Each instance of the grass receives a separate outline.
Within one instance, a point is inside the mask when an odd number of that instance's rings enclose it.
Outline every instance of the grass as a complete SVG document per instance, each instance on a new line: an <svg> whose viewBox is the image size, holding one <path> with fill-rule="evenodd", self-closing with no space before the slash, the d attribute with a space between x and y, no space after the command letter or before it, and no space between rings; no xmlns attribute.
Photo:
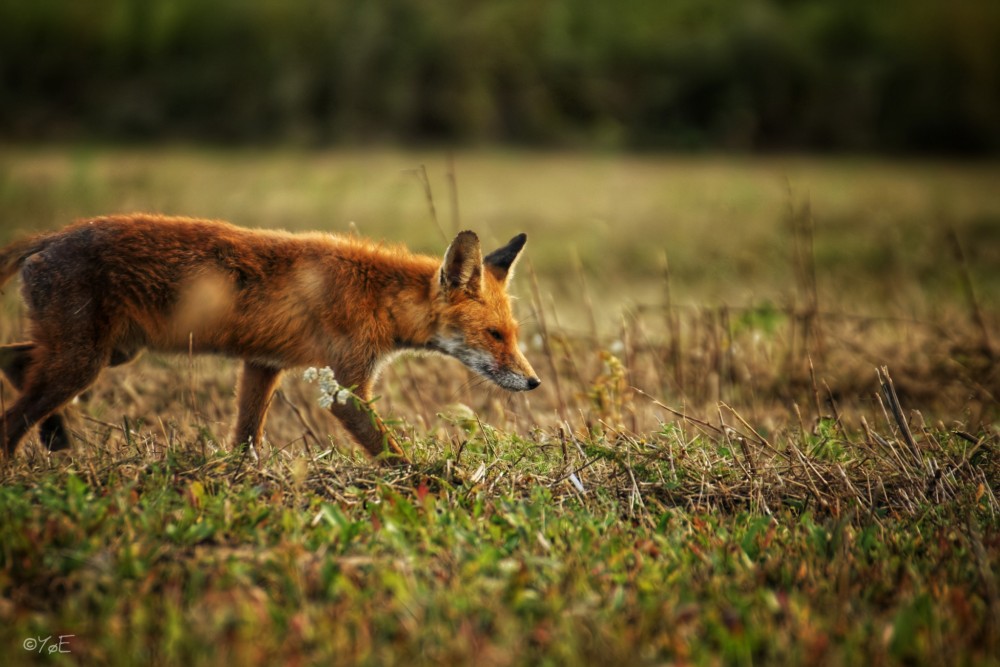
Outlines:
<svg viewBox="0 0 1000 667"><path fill-rule="evenodd" d="M73 661L108 664L434 663L656 663L664 660L699 663L853 663L862 656L885 663L988 663L995 655L995 501L987 495L923 507L915 513L882 506L873 513L845 500L839 511L788 501L765 513L760 506L720 503L724 485L739 478L710 441L688 443L681 459L650 454L672 441L677 450L685 441L677 434L658 437L656 445L586 443L597 462L584 469L559 465L558 448L508 438L492 444L473 438L458 456L429 441L420 443L420 460L411 471L384 471L330 452L312 458L277 455L252 468L237 454L214 453L206 457L188 446L149 452L150 443L61 462L35 457L4 478L2 537L5 595L3 636L14 664L38 658L17 650L24 638L67 634ZM688 474L710 475L701 499L684 489ZM584 492L565 479L575 469ZM702 456L714 461L711 469L700 468Z"/></svg>
<svg viewBox="0 0 1000 667"><path fill-rule="evenodd" d="M531 237L526 263L515 279L527 353L545 382L539 391L513 397L478 383L456 364L440 359L403 358L386 372L377 404L416 461L412 467L386 470L363 459L316 403L316 388L290 373L273 405L260 462L227 449L236 366L227 360L147 355L128 368L110 369L73 409L77 449L52 456L32 442L0 469L0 640L5 664L340 664L664 664L996 664L1000 653L998 422L996 216L1000 216L993 165L897 164L867 160L672 158L473 153L456 156L462 222L498 242L525 228ZM0 194L7 238L19 229L55 227L73 216L139 208L224 217L249 225L331 229L353 219L363 232L439 252L452 225L447 180L428 168L439 225L430 220L424 190L410 169L440 157L397 153L324 153L21 149L0 156ZM0 326L3 341L21 337L17 290L7 289ZM949 250L948 238L957 237L965 258ZM28 652L23 642L35 638L50 640ZM63 636L65 654L45 652Z"/></svg>

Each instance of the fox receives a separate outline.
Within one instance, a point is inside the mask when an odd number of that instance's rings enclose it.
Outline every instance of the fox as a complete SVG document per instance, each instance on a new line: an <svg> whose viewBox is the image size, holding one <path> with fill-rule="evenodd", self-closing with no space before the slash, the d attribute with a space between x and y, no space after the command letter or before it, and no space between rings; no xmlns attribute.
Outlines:
<svg viewBox="0 0 1000 667"><path fill-rule="evenodd" d="M63 415L64 406L94 383L103 369L131 362L145 349L168 353L216 354L243 361L236 390L236 417L232 438L235 447L254 448L262 442L269 404L285 370L306 366L331 367L340 386L349 387L360 401L333 402L330 411L371 458L409 460L395 436L368 404L381 369L395 356L408 350L450 356L507 391L535 390L542 383L520 349L508 287L528 236L522 233L486 256L474 231L458 232L440 259L358 236L318 232L300 233L239 227L224 221L136 213L83 219L61 230L26 237L0 250L0 289L19 272L22 298L27 307L29 340L0 346L0 368L19 396L3 413L0 437L4 454L10 458L33 426L49 450L67 449L72 443Z"/></svg>

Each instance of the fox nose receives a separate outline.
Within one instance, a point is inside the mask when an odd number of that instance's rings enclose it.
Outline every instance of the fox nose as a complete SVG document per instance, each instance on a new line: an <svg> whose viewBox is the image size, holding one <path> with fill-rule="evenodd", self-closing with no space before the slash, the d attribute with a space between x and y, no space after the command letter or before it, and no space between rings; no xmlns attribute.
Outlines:
<svg viewBox="0 0 1000 667"><path fill-rule="evenodd" d="M528 390L532 390L538 387L541 383L540 379L536 377L530 377L527 381L527 386Z"/></svg>

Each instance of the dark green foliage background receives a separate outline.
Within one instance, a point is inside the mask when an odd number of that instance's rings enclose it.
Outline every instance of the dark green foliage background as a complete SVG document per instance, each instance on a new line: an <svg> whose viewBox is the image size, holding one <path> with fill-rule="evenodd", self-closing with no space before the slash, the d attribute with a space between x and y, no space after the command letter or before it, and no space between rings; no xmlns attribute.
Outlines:
<svg viewBox="0 0 1000 667"><path fill-rule="evenodd" d="M302 145L387 142L480 143L644 149L681 149L912 151L995 155L1000 145L1000 7L994 0L885 0L748 1L698 0L595 2L588 0L369 0L280 2L276 0L0 0L0 138L19 141L82 139L132 141L290 142Z"/></svg>

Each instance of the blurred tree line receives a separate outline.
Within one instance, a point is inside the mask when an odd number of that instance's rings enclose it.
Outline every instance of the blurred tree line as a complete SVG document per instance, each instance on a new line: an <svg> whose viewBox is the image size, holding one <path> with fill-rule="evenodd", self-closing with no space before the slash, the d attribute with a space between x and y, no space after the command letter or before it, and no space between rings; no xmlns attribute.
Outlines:
<svg viewBox="0 0 1000 667"><path fill-rule="evenodd" d="M305 144L392 142L502 143L642 149L832 150L996 153L1000 145L1000 1L985 0L487 0L0 0L0 138L11 140L89 139L127 141L291 142Z"/></svg>

